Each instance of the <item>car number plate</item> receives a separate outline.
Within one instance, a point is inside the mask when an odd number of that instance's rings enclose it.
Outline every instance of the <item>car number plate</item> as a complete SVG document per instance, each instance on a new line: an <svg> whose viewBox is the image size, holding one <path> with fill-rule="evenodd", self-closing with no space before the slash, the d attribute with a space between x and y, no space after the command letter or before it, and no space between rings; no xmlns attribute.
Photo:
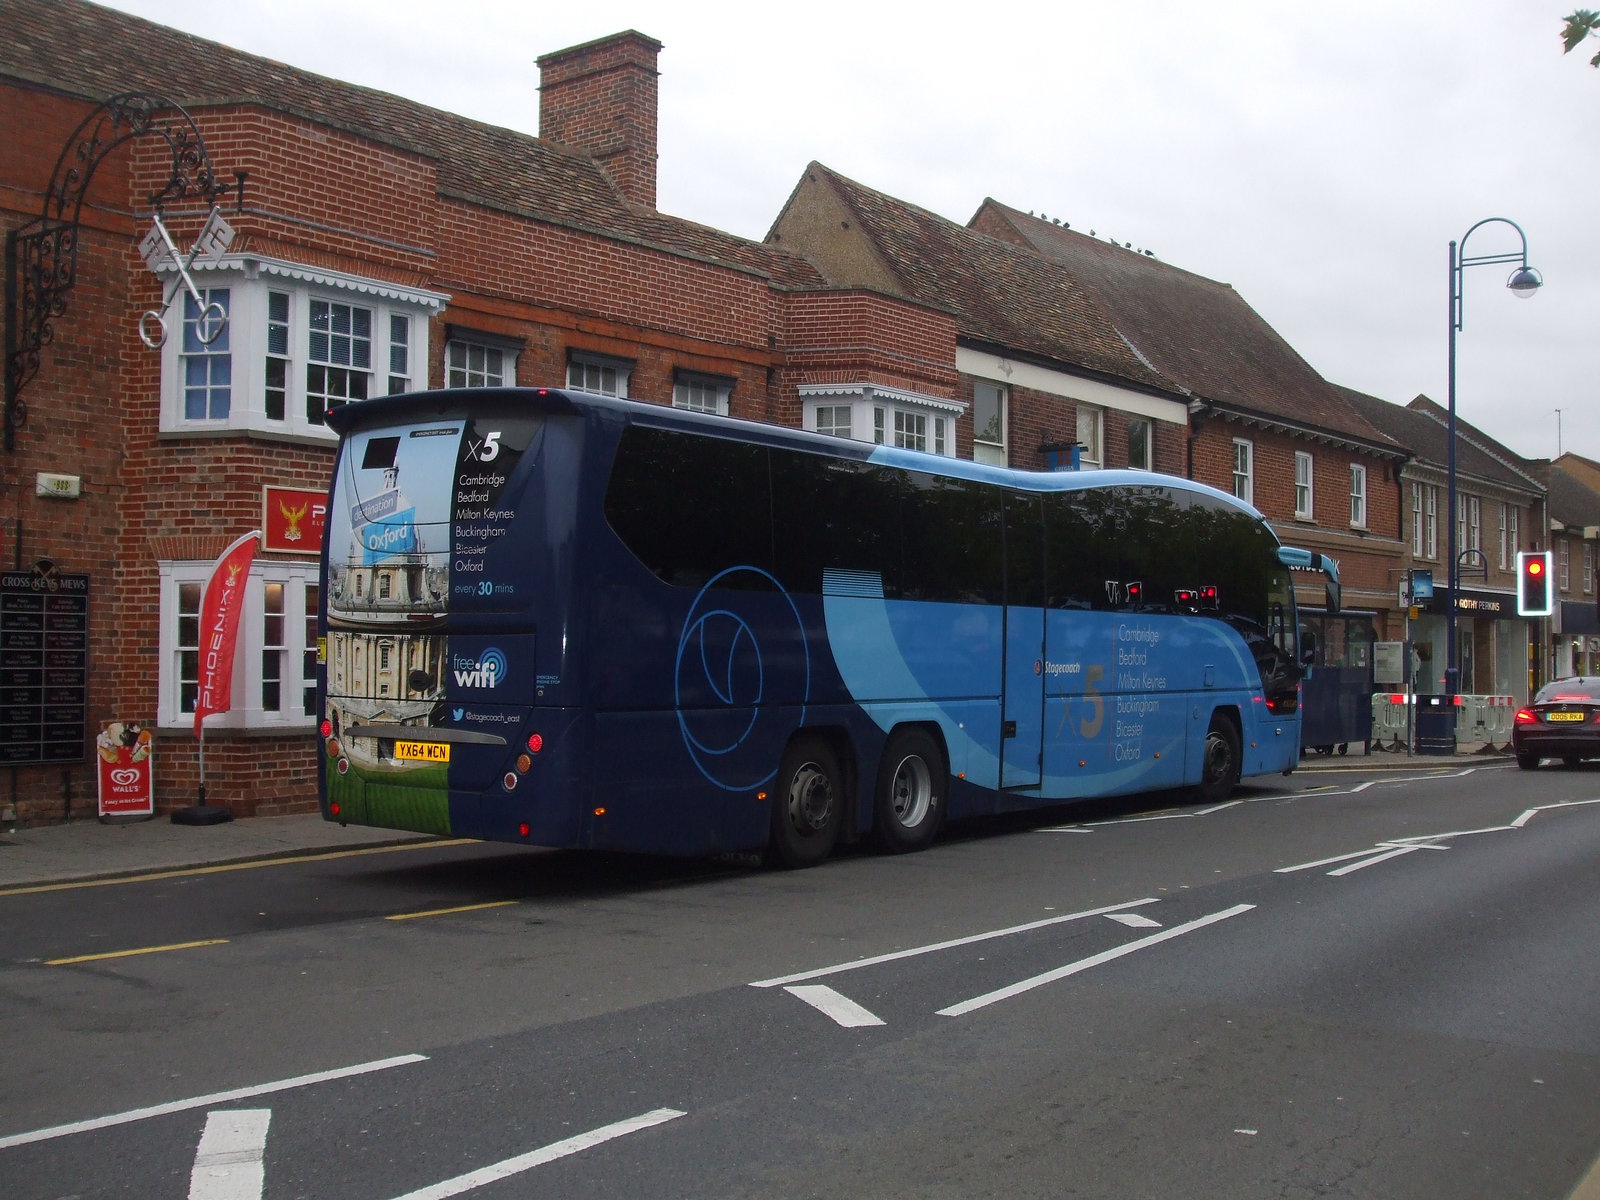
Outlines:
<svg viewBox="0 0 1600 1200"><path fill-rule="evenodd" d="M450 744L442 742L397 741L395 747L395 758L400 759L433 762L448 762L450 758Z"/></svg>
<svg viewBox="0 0 1600 1200"><path fill-rule="evenodd" d="M1581 722L1586 719L1586 714L1582 712L1551 712L1546 714L1546 720L1550 722Z"/></svg>

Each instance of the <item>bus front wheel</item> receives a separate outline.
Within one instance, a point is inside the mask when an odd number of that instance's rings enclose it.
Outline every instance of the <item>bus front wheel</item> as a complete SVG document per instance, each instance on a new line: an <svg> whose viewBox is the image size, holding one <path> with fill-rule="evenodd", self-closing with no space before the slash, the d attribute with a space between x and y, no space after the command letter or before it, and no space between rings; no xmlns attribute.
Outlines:
<svg viewBox="0 0 1600 1200"><path fill-rule="evenodd" d="M1215 803L1225 799L1232 793L1240 779L1242 751L1239 734L1232 721L1220 713L1213 713L1204 746L1201 777L1194 791L1195 801L1202 803Z"/></svg>
<svg viewBox="0 0 1600 1200"><path fill-rule="evenodd" d="M844 794L837 756L827 741L811 735L794 738L783 756L772 797L770 857L777 865L791 869L815 866L825 860L834 848L842 821Z"/></svg>
<svg viewBox="0 0 1600 1200"><path fill-rule="evenodd" d="M936 838L945 811L948 773L937 741L924 728L898 728L890 737L881 758L875 794L874 833L879 846L888 853L903 853L923 850Z"/></svg>

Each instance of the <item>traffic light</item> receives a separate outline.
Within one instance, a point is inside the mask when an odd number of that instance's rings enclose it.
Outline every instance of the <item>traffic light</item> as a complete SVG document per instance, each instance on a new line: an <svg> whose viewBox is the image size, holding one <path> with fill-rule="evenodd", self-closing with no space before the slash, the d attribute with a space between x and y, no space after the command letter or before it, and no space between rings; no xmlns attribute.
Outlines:
<svg viewBox="0 0 1600 1200"><path fill-rule="evenodd" d="M1553 612L1553 591L1551 575L1552 555L1550 551L1534 552L1517 552L1518 580L1517 614L1521 616L1547 616Z"/></svg>

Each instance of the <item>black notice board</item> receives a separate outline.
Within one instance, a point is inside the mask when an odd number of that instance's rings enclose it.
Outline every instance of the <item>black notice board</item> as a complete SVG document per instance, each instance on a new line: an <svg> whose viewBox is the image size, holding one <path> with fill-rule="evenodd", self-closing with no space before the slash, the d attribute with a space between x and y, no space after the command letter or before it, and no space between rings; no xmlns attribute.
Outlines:
<svg viewBox="0 0 1600 1200"><path fill-rule="evenodd" d="M45 578L31 571L0 572L0 766L76 762L86 759L87 733L87 677L89 622L89 576L85 574L54 574Z"/></svg>

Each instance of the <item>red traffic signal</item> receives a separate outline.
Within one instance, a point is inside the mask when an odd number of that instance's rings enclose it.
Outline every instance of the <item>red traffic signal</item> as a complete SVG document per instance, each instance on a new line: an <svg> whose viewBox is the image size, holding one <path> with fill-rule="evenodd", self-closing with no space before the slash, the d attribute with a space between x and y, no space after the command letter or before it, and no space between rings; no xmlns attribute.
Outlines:
<svg viewBox="0 0 1600 1200"><path fill-rule="evenodd" d="M1553 612L1552 557L1550 550L1534 552L1517 552L1518 580L1517 613L1521 616L1548 616Z"/></svg>

